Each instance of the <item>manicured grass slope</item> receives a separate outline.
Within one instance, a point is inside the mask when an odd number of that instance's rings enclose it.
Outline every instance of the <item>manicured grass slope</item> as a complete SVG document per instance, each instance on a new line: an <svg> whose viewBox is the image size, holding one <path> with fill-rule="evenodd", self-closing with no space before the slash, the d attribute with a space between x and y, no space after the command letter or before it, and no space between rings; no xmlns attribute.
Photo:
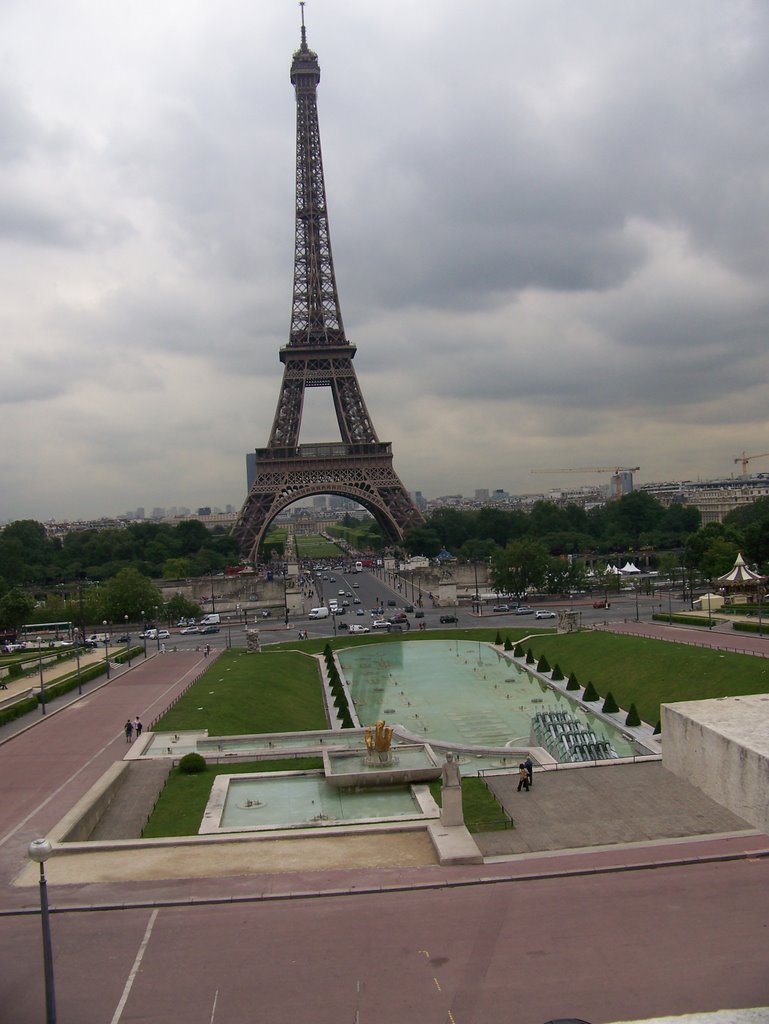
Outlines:
<svg viewBox="0 0 769 1024"><path fill-rule="evenodd" d="M154 727L155 731L178 731L207 728L211 736L324 729L328 727L324 706L318 668L316 660L298 652L248 654L242 651L229 651L222 654L205 674Z"/></svg>
<svg viewBox="0 0 769 1024"><path fill-rule="evenodd" d="M551 666L558 664L566 677L573 671L582 685L591 680L602 697L610 690L621 708L626 709L634 702L642 719L654 725L660 719L659 704L664 703L769 692L769 659L649 639L588 631L582 633L533 637L526 644L538 659L544 652Z"/></svg>

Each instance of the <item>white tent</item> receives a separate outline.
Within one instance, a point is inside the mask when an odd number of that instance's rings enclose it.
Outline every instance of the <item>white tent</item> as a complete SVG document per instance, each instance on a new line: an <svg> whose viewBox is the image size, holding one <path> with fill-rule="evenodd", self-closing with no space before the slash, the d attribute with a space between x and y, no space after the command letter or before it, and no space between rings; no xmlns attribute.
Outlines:
<svg viewBox="0 0 769 1024"><path fill-rule="evenodd" d="M635 564L628 561L622 568L620 571L623 573L629 573L627 574L636 573L640 573L639 568L635 566Z"/></svg>
<svg viewBox="0 0 769 1024"><path fill-rule="evenodd" d="M605 571L605 575L619 575L620 571L617 567L613 565L607 564Z"/></svg>

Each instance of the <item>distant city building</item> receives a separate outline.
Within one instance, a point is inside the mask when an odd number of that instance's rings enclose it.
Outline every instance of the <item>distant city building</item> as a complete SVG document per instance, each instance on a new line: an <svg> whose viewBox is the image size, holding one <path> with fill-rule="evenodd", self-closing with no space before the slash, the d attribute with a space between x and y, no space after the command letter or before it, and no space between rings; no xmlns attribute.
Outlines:
<svg viewBox="0 0 769 1024"><path fill-rule="evenodd" d="M663 504L667 506L678 503L696 507L700 512L703 525L710 522L721 522L728 513L738 508L745 507L762 498L769 497L769 476L762 474L754 477L744 477L698 482L689 481L648 484L640 488L650 494Z"/></svg>
<svg viewBox="0 0 769 1024"><path fill-rule="evenodd" d="M209 506L206 506L198 508L197 513L198 517L203 517L212 515L212 508Z"/></svg>
<svg viewBox="0 0 769 1024"><path fill-rule="evenodd" d="M475 489L475 500L477 501L484 502L489 500L489 495L490 493L488 488L483 489Z"/></svg>

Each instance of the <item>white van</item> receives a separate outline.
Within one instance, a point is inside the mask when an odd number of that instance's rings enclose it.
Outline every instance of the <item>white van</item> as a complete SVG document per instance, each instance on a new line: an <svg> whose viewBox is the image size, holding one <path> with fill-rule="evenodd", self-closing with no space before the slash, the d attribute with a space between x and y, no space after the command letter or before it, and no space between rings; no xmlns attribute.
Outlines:
<svg viewBox="0 0 769 1024"><path fill-rule="evenodd" d="M320 619L325 618L329 616L329 609L325 607L317 607L311 609L308 615L308 619Z"/></svg>
<svg viewBox="0 0 769 1024"><path fill-rule="evenodd" d="M221 625L221 617L219 613L211 613L201 618L198 625L202 626L209 625Z"/></svg>

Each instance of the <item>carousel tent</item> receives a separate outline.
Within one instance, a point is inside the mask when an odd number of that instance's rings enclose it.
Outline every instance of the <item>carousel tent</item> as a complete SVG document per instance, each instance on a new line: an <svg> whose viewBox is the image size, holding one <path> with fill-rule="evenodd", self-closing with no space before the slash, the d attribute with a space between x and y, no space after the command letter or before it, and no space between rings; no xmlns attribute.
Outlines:
<svg viewBox="0 0 769 1024"><path fill-rule="evenodd" d="M740 552L733 567L729 572L718 578L717 582L720 588L735 590L749 590L757 587L768 578L752 570L747 566Z"/></svg>

